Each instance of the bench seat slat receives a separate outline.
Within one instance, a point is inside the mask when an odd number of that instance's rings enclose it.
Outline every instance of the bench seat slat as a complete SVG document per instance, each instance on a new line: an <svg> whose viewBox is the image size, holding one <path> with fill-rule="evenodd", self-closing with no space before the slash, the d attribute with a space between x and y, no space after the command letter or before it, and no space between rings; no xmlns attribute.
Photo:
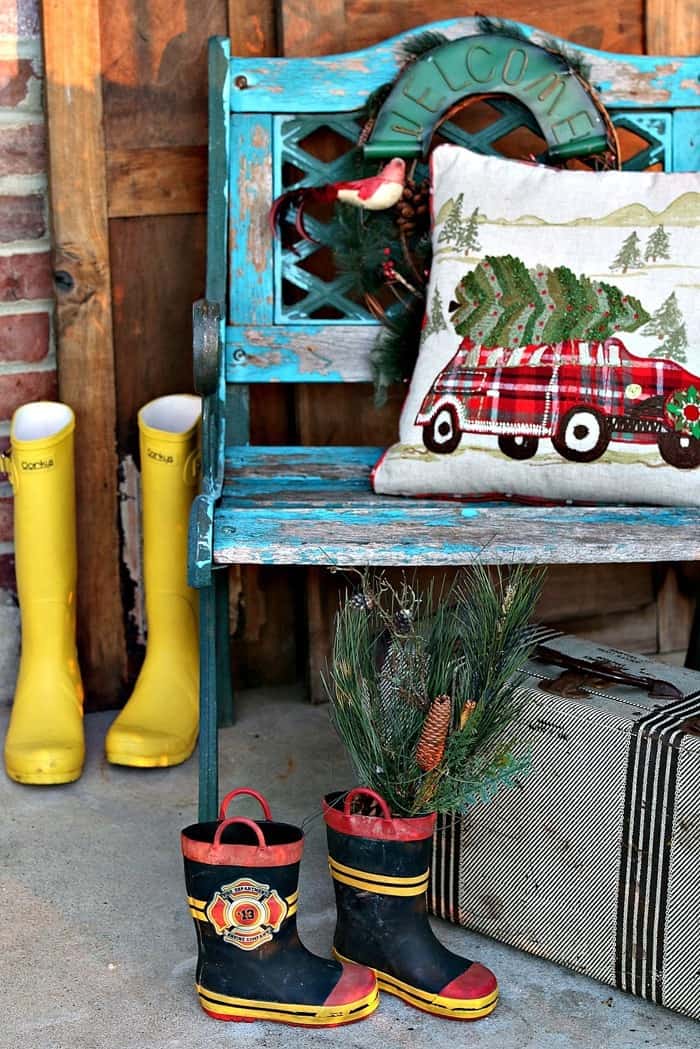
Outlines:
<svg viewBox="0 0 700 1049"><path fill-rule="evenodd" d="M369 472L382 450L375 448L300 448L239 447L227 449L225 494L214 515L214 564L251 563L342 565L458 565L478 558L489 563L587 563L700 559L700 508L529 506L507 503L477 503L375 496L370 489Z"/></svg>

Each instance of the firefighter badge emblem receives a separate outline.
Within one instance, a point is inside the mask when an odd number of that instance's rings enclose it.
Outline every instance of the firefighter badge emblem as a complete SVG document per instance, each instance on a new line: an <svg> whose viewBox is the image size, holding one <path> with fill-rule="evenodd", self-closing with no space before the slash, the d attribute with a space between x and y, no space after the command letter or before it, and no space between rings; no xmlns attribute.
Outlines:
<svg viewBox="0 0 700 1049"><path fill-rule="evenodd" d="M287 914L288 906L275 890L252 879L242 878L235 882L222 886L216 893L206 909L207 918L217 933L227 942L243 950L250 951L269 941L279 929Z"/></svg>

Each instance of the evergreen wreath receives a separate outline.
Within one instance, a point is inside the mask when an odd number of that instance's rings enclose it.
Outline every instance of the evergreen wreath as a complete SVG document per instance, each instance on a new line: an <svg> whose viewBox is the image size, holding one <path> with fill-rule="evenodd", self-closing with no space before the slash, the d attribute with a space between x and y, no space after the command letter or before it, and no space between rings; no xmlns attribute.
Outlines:
<svg viewBox="0 0 700 1049"><path fill-rule="evenodd" d="M330 699L332 721L349 754L359 782L383 795L396 815L410 816L460 810L477 800L487 801L528 769L529 757L518 756L499 736L521 707L521 669L534 647L528 626L544 580L543 569L519 566L506 574L477 565L460 573L449 587L438 589L433 582L422 589L413 577L394 587L383 573L363 573L358 590L346 596L336 618L332 657L324 680Z"/></svg>
<svg viewBox="0 0 700 1049"><path fill-rule="evenodd" d="M381 406L386 402L389 386L410 379L418 355L431 261L429 186L425 164L414 162L409 169L403 198L396 207L383 214L374 212L369 215L347 205L337 204L328 242L334 256L337 270L353 278L352 290L361 296L370 312L383 325L370 355L376 405ZM408 38L401 45L402 67L398 75L402 75L406 66L450 41L442 32L429 30ZM564 60L592 97L594 93L589 82L589 68L577 52L553 39L547 39L539 45ZM393 88L393 83L387 83L375 90L367 99L362 116L363 126L358 143L360 147L368 140L382 106ZM619 146L614 128L605 109L595 100L608 129L608 150L604 156L590 159L593 166L620 168ZM514 22L479 15L479 31L529 40ZM362 158L358 155L358 169L365 174ZM474 213L474 233L476 238L476 217Z"/></svg>

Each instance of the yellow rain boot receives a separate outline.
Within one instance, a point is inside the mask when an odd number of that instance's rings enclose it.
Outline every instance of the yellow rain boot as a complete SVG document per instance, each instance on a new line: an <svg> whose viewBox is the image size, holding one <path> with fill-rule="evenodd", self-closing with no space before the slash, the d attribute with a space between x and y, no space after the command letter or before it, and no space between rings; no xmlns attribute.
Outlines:
<svg viewBox="0 0 700 1049"><path fill-rule="evenodd" d="M17 581L21 616L21 659L15 695L5 746L5 765L10 778L20 783L49 785L72 782L81 775L84 759L84 741L82 717L83 695L75 644L75 613L77 573L73 444L75 420L71 408L58 402L35 402L20 407L14 414L11 427L11 452L0 465L8 472L14 492L14 531Z"/></svg>
<svg viewBox="0 0 700 1049"><path fill-rule="evenodd" d="M153 400L139 411L142 499L144 584L148 633L146 657L131 697L110 728L106 740L106 758L113 764L142 767L159 767L180 764L192 754L198 734L199 685L198 605L197 593L186 584L188 516L198 486L200 398L188 395L170 395Z"/></svg>

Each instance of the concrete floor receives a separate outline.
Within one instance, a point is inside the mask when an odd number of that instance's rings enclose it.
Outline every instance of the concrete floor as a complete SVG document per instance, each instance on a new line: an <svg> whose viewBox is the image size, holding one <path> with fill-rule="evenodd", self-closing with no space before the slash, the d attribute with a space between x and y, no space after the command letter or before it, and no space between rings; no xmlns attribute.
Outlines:
<svg viewBox="0 0 700 1049"><path fill-rule="evenodd" d="M195 958L195 936L185 903L178 830L195 819L196 760L171 770L137 771L108 766L102 755L102 741L112 715L90 715L86 720L89 759L81 781L68 787L24 788L0 776L1 835L0 840L0 977L6 1003L0 1016L0 1049L204 1049L333 1045L339 1047L429 1047L451 1041L479 1049L674 1049L700 1048L699 1024L445 923L435 922L439 936L453 949L483 961L497 972L503 1001L491 1017L471 1025L459 1025L422 1014L385 994L378 1011L366 1021L332 1031L309 1032L274 1024L223 1024L209 1019L200 1011L192 988ZM327 710L302 704L298 693L280 689L239 696L239 723L222 734L222 788L249 784L266 792L278 817L307 824L308 842L302 870L299 928L307 946L321 954L329 951L334 921L331 884L327 873L319 797L325 790L352 783L347 762L329 727Z"/></svg>

